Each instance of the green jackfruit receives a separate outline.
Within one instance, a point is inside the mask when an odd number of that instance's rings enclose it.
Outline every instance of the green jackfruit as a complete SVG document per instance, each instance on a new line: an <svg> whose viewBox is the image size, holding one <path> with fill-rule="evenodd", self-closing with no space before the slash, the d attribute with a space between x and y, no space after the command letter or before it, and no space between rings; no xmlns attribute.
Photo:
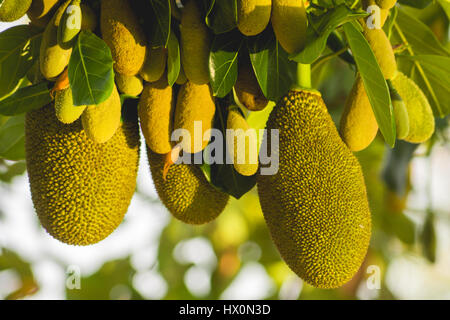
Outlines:
<svg viewBox="0 0 450 320"><path fill-rule="evenodd" d="M206 84L202 85L197 85L189 81L181 87L178 93L175 112L175 129L185 129L190 135L191 141L185 140L181 141L181 146L184 151L190 153L196 153L201 151L208 145L210 138L210 130L212 126L215 113L215 105L210 87ZM202 126L201 131L197 133L194 129L196 124ZM197 135L201 133L201 137Z"/></svg>
<svg viewBox="0 0 450 320"><path fill-rule="evenodd" d="M74 122L79 119L83 112L86 108L86 106L73 106L73 100L72 91L70 87L59 91L56 91L55 96L55 108L56 116L61 123L69 124Z"/></svg>
<svg viewBox="0 0 450 320"><path fill-rule="evenodd" d="M137 74L144 64L146 53L146 39L145 34L138 23L138 19L129 5L128 1L118 0L101 0L101 30L103 39L111 49L112 56L115 62L114 67L115 71L124 75L132 76Z"/></svg>
<svg viewBox="0 0 450 320"><path fill-rule="evenodd" d="M256 132L250 128L245 118L236 110L230 110L227 119L227 130L230 129L234 130L234 134L230 137L227 132L226 140L228 153L232 150L233 166L239 174L246 176L252 176L258 171L258 144ZM245 133L249 133L248 137Z"/></svg>
<svg viewBox="0 0 450 320"><path fill-rule="evenodd" d="M26 14L31 4L32 0L4 0L0 5L0 21L5 22L10 22L15 21L19 19Z"/></svg>
<svg viewBox="0 0 450 320"><path fill-rule="evenodd" d="M308 283L318 288L336 288L350 280L358 270L367 252L371 233L371 217L362 170L358 161L341 140L319 92L293 90L281 99L270 115L266 129L279 129L279 145L276 149L279 155L279 171L273 175L259 175L257 181L259 196L263 212L272 237L283 259L294 272ZM271 151L271 138L267 143Z"/></svg>
<svg viewBox="0 0 450 320"><path fill-rule="evenodd" d="M198 166L191 164L184 164L172 165L169 170L165 179L163 177L163 173L165 161L165 156L153 152L147 148L148 159L152 176L156 190L162 202L174 217L186 223L197 225L207 223L213 220L223 211L227 204L229 199L228 195L217 190L208 183L202 171Z"/></svg>
<svg viewBox="0 0 450 320"><path fill-rule="evenodd" d="M53 16L57 8L57 4L60 0L33 0L31 5L27 13L27 14L33 25L43 28L45 28Z"/></svg>
<svg viewBox="0 0 450 320"><path fill-rule="evenodd" d="M121 100L116 87L114 86L111 96L104 102L98 105L87 106L81 117L83 128L86 134L89 138L97 143L104 143L111 139L119 126L121 121Z"/></svg>
<svg viewBox="0 0 450 320"><path fill-rule="evenodd" d="M58 75L62 73L68 64L71 56L72 49L63 49L58 43L57 35L60 22L63 15L71 0L66 0L58 9L52 19L47 26L44 32L40 48L40 67L42 75L49 80L54 80Z"/></svg>
<svg viewBox="0 0 450 320"><path fill-rule="evenodd" d="M425 95L415 82L399 71L396 77L391 80L393 86L405 103L409 119L409 132L407 136L404 140L413 143L421 143L426 141L433 135L435 128L435 122L432 109Z"/></svg>
<svg viewBox="0 0 450 320"><path fill-rule="evenodd" d="M291 54L301 51L304 47L306 42L307 18L303 0L272 0L272 10L271 21L274 32L278 41L285 51Z"/></svg>
<svg viewBox="0 0 450 320"><path fill-rule="evenodd" d="M395 89L390 84L389 90L390 88L390 93L395 117L397 138L399 139L403 139L407 137L409 133L409 118L405 102L403 100Z"/></svg>
<svg viewBox="0 0 450 320"><path fill-rule="evenodd" d="M151 48L147 49L147 56L144 65L139 73L144 80L148 82L154 82L159 80L162 76L165 70L167 61L167 49L161 47L156 48Z"/></svg>
<svg viewBox="0 0 450 320"><path fill-rule="evenodd" d="M366 92L363 81L359 74L358 74L349 96L347 98L343 114L341 118L340 127L340 133L343 140L351 151L358 152L368 147L376 137L378 130L378 124L372 109L372 107Z"/></svg>
<svg viewBox="0 0 450 320"><path fill-rule="evenodd" d="M142 131L146 141L147 145L154 153L165 154L170 152L172 148L171 140L171 136L173 128L173 119L175 108L175 103L173 98L172 89L168 84L166 75L158 81L153 83L147 83L145 86L139 102L138 109L139 117Z"/></svg>
<svg viewBox="0 0 450 320"><path fill-rule="evenodd" d="M386 34L383 29L370 29L366 26L364 29L364 34L366 39L370 45L375 56L377 60L385 79L392 79L397 73L397 65L393 49L391 44Z"/></svg>
<svg viewBox="0 0 450 320"><path fill-rule="evenodd" d="M118 73L115 74L115 78L116 84L118 89L121 93L133 96L137 96L140 95L143 89L143 79L138 76L128 76Z"/></svg>
<svg viewBox="0 0 450 320"><path fill-rule="evenodd" d="M51 236L65 243L75 245L90 245L102 240L115 230L122 220L135 190L139 155L139 135L137 122L124 122L112 139L104 144L97 144L88 139L82 128L80 119L71 125L63 124L57 120L52 104L27 113L25 124L25 142L27 167L33 203L42 225Z"/></svg>
<svg viewBox="0 0 450 320"><path fill-rule="evenodd" d="M181 35L181 59L185 74L188 79L195 84L199 85L209 83L209 58L211 43L211 36L210 34L195 0L189 0L182 10L182 14L180 27Z"/></svg>
<svg viewBox="0 0 450 320"><path fill-rule="evenodd" d="M243 34L247 36L253 36L258 34L262 32L267 26L270 21L272 0L237 0L238 16L238 28L241 32Z"/></svg>
<svg viewBox="0 0 450 320"><path fill-rule="evenodd" d="M253 69L250 64L243 64L239 66L238 77L234 87L235 89L236 95L240 103L242 103L248 110L253 111L259 111L264 109L267 105L269 101L264 95L260 87Z"/></svg>

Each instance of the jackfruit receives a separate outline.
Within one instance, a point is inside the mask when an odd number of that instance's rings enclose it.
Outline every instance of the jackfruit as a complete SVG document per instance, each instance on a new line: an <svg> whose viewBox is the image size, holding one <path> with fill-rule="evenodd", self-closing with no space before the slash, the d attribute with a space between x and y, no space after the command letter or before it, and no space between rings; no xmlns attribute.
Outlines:
<svg viewBox="0 0 450 320"><path fill-rule="evenodd" d="M0 21L5 22L10 22L15 21L19 19L26 14L31 4L32 0L4 0L0 5Z"/></svg>
<svg viewBox="0 0 450 320"><path fill-rule="evenodd" d="M271 21L274 32L278 41L285 51L291 54L301 51L304 47L306 42L307 18L303 0L272 0L272 10Z"/></svg>
<svg viewBox="0 0 450 320"><path fill-rule="evenodd" d="M350 280L358 270L367 252L371 233L371 217L363 175L359 162L342 141L319 93L305 90L293 90L280 100L270 115L267 125L268 130L279 129L279 146L275 149L279 156L279 171L273 175L258 175L257 186L262 209L272 237L283 259L294 272L308 283L318 288L336 288ZM271 134L265 137L270 151L271 148Z"/></svg>
<svg viewBox="0 0 450 320"><path fill-rule="evenodd" d="M115 230L122 220L135 190L139 155L139 135L137 122L124 122L112 139L106 144L97 144L89 140L82 129L80 120L68 125L63 124L57 120L52 104L39 109L26 114L25 131L26 160L33 203L42 225L50 235L62 242L73 245L90 245L102 240Z"/></svg>
<svg viewBox="0 0 450 320"><path fill-rule="evenodd" d="M391 80L393 86L405 103L409 119L409 132L407 136L404 140L413 143L421 143L426 141L433 135L435 128L435 122L432 109L425 95L415 82L401 72L398 72L396 77Z"/></svg>
<svg viewBox="0 0 450 320"><path fill-rule="evenodd" d="M174 129L185 129L190 135L190 141L183 139L180 145L185 152L192 153L196 153L201 151L208 145L211 134L210 129L212 128L215 112L215 105L209 85L197 85L190 81L189 81L181 87L178 93L175 112L175 120ZM201 126L201 130L195 131L195 126Z"/></svg>
<svg viewBox="0 0 450 320"><path fill-rule="evenodd" d="M198 166L191 164L182 164L172 165L169 170L165 179L163 177L163 170L165 162L165 156L151 152L147 147L147 152L152 178L154 182L156 190L162 202L174 217L183 222L196 225L207 223L213 220L223 211L227 204L229 199L228 195L216 189L208 183L202 171Z"/></svg>
<svg viewBox="0 0 450 320"><path fill-rule="evenodd" d="M86 108L86 106L73 106L73 100L72 91L70 87L59 91L56 91L55 96L55 108L56 116L61 123L69 124L74 122L79 119L83 112Z"/></svg>
<svg viewBox="0 0 450 320"><path fill-rule="evenodd" d="M115 71L124 75L132 76L137 74L144 64L146 53L146 39L145 34L138 23L138 19L129 5L128 1L118 0L101 0L101 30L103 39L111 49L113 60L115 61L114 66Z"/></svg>
<svg viewBox="0 0 450 320"><path fill-rule="evenodd" d="M81 116L83 128L86 134L89 138L97 143L105 143L113 136L120 124L121 120L121 100L116 87L114 87L111 96L101 104L88 106Z"/></svg>
<svg viewBox="0 0 450 320"><path fill-rule="evenodd" d="M383 9L390 9L396 5L397 0L375 0L378 6Z"/></svg>
<svg viewBox="0 0 450 320"><path fill-rule="evenodd" d="M168 84L166 75L156 82L144 84L145 86L139 102L138 109L139 117L142 131L146 141L147 145L154 153L165 154L170 152L172 148L171 140L171 136L173 128L173 117L175 109L175 103L173 98L172 89Z"/></svg>
<svg viewBox="0 0 450 320"><path fill-rule="evenodd" d="M71 0L66 0L58 9L52 19L47 26L44 32L40 48L40 59L39 57L41 73L47 80L54 80L58 75L62 73L68 64L71 56L72 49L63 49L58 43L57 35L60 22L63 15Z"/></svg>
<svg viewBox="0 0 450 320"><path fill-rule="evenodd" d="M147 49L147 56L144 65L139 73L144 80L148 82L154 82L159 80L162 76L165 70L167 61L167 50L163 47L159 47L157 48L151 48Z"/></svg>
<svg viewBox="0 0 450 320"><path fill-rule="evenodd" d="M340 124L340 134L343 140L350 150L354 152L360 151L368 147L376 137L378 130L378 124L372 109L372 107L366 92L363 81L359 73L348 97L347 98Z"/></svg>
<svg viewBox="0 0 450 320"><path fill-rule="evenodd" d="M238 20L238 28L241 32L243 34L247 36L253 36L258 34L262 32L267 26L270 21L272 0L237 0Z"/></svg>
<svg viewBox="0 0 450 320"><path fill-rule="evenodd" d="M364 29L364 34L366 39L370 45L379 65L385 79L392 79L397 73L397 64L395 59L395 55L390 42L386 34L383 29L369 29L366 25Z"/></svg>
<svg viewBox="0 0 450 320"><path fill-rule="evenodd" d="M233 166L238 173L245 176L252 176L258 171L258 144L256 132L250 128L246 120L237 110L234 109L229 111L227 121L227 134L226 138L228 151L233 160ZM234 130L233 135L229 136L228 129Z"/></svg>
<svg viewBox="0 0 450 320"><path fill-rule="evenodd" d="M396 127L397 139L403 139L407 137L409 133L409 118L405 102L403 100L395 89L390 85L390 93L395 117Z"/></svg>
<svg viewBox="0 0 450 320"><path fill-rule="evenodd" d="M368 7L371 6L375 5L378 6L380 13L380 25L378 26L374 26L377 28L382 28L384 25L386 21L389 14L389 9L384 9L377 5L376 0L363 0L362 2L364 10L367 10ZM375 21L372 22L376 23ZM374 14L374 12L371 13Z"/></svg>
<svg viewBox="0 0 450 320"><path fill-rule="evenodd" d="M121 93L133 96L137 96L140 95L143 89L143 80L138 76L128 76L118 73L115 74L115 78L116 84L118 89Z"/></svg>
<svg viewBox="0 0 450 320"><path fill-rule="evenodd" d="M189 0L182 10L182 14L180 27L181 37L181 59L185 74L188 80L189 80L195 84L200 85L209 83L209 58L211 43L211 37L200 10L197 5L195 0Z"/></svg>
<svg viewBox="0 0 450 320"><path fill-rule="evenodd" d="M269 101L264 95L260 87L253 69L250 64L243 64L239 66L238 77L234 87L235 89L236 95L240 103L242 103L248 110L253 111L259 111L264 109L267 105Z"/></svg>

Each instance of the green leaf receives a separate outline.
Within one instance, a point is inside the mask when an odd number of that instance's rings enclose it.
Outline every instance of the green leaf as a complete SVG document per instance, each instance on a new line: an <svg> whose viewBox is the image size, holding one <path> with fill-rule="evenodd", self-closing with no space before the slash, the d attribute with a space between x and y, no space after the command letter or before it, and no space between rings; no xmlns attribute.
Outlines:
<svg viewBox="0 0 450 320"><path fill-rule="evenodd" d="M440 5L441 5L445 12L448 18L450 19L450 1L448 0L437 0Z"/></svg>
<svg viewBox="0 0 450 320"><path fill-rule="evenodd" d="M171 32L168 45L168 58L167 62L168 76L168 83L171 87L175 83L179 75L181 66L180 59L180 51L179 42L176 36L172 30Z"/></svg>
<svg viewBox="0 0 450 320"><path fill-rule="evenodd" d="M347 22L367 16L367 13L363 11L352 11L344 5L340 5L330 10L324 14L318 17L311 16L311 22L308 27L307 34L306 47L299 53L290 55L290 59L303 64L311 64L321 55L325 48L327 43L327 40L331 33L339 26Z"/></svg>
<svg viewBox="0 0 450 320"><path fill-rule="evenodd" d="M211 85L214 95L220 97L225 97L232 89L237 79L238 69L238 57L239 51L243 44L244 40L238 31L234 31L229 33L218 35L216 35L213 41L209 59L209 64Z"/></svg>
<svg viewBox="0 0 450 320"><path fill-rule="evenodd" d="M160 47L167 47L170 38L171 28L171 10L170 5L171 5L169 0L149 0L151 5L152 13L151 17L152 25L152 39L149 40L153 48Z"/></svg>
<svg viewBox="0 0 450 320"><path fill-rule="evenodd" d="M282 96L288 92L291 87L296 81L296 75L297 65L294 61L290 61L287 54L278 43L271 28L267 28L264 32L256 36L248 38L248 48L252 65L260 87L266 98L273 101L278 101Z"/></svg>
<svg viewBox="0 0 450 320"><path fill-rule="evenodd" d="M432 3L432 0L398 0L399 3L402 4L416 8L421 9L422 9L428 6L428 5Z"/></svg>
<svg viewBox="0 0 450 320"><path fill-rule="evenodd" d="M69 80L73 95L74 106L93 105L97 105L108 99L112 92L114 83L113 61L110 50L104 41L89 31L81 31L79 35L71 56L68 69Z"/></svg>
<svg viewBox="0 0 450 320"><path fill-rule="evenodd" d="M24 140L25 134L24 125L25 115L20 115L13 117L9 118L0 128L0 158L4 158L10 160L20 160L25 158L25 153Z"/></svg>
<svg viewBox="0 0 450 320"><path fill-rule="evenodd" d="M219 34L228 32L234 29L237 25L237 0L211 0L211 6L208 11L206 17L206 24L212 29L215 34Z"/></svg>
<svg viewBox="0 0 450 320"><path fill-rule="evenodd" d="M20 81L26 74L32 66L35 60L39 55L39 50L42 34L33 27L24 25L14 27L10 28L0 34L0 99L12 93L19 87Z"/></svg>
<svg viewBox="0 0 450 320"><path fill-rule="evenodd" d="M396 130L389 90L387 83L381 71L376 58L370 46L360 31L351 23L345 23L344 30L359 72L364 83L365 88L381 132L387 144L393 147L396 139Z"/></svg>
<svg viewBox="0 0 450 320"><path fill-rule="evenodd" d="M40 108L48 104L52 101L48 87L48 82L44 82L37 84L22 88L16 91L15 93L1 101L0 102L0 114L8 116L16 115Z"/></svg>

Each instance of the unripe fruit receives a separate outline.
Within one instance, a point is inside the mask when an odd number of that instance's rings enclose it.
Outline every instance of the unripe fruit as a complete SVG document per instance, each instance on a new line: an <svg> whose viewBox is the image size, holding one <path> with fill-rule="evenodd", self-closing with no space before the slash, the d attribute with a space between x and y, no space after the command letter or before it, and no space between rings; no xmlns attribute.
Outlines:
<svg viewBox="0 0 450 320"><path fill-rule="evenodd" d="M250 64L243 64L239 66L238 77L234 87L235 89L236 95L240 103L242 103L248 110L253 111L259 111L264 109L267 105L269 101L264 95L260 87L254 72Z"/></svg>
<svg viewBox="0 0 450 320"><path fill-rule="evenodd" d="M167 49L160 47L156 48L147 48L147 56L144 65L139 73L144 80L148 82L154 82L159 80L162 76L164 72L166 67L167 57Z"/></svg>
<svg viewBox="0 0 450 320"><path fill-rule="evenodd" d="M137 96L140 95L143 89L143 80L138 76L128 76L118 73L115 74L115 78L116 84L118 89L121 93L133 96Z"/></svg>
<svg viewBox="0 0 450 320"><path fill-rule="evenodd" d="M59 91L56 91L55 96L55 108L56 116L58 120L65 124L69 124L74 122L79 119L86 107L87 106L73 106L73 100L72 91L70 87Z"/></svg>
<svg viewBox="0 0 450 320"><path fill-rule="evenodd" d="M241 32L243 34L247 36L253 36L258 34L262 32L267 26L270 20L272 0L237 0L238 20L238 28Z"/></svg>
<svg viewBox="0 0 450 320"><path fill-rule="evenodd" d="M80 0L72 0L70 4L64 12L60 23L58 29L58 44L62 47L66 49L71 48L73 44L75 38L81 30L82 18L82 14L80 4Z"/></svg>
<svg viewBox="0 0 450 320"><path fill-rule="evenodd" d="M390 93L395 117L397 138L400 139L404 139L408 136L409 132L409 118L405 102L403 100L395 89L390 87Z"/></svg>
<svg viewBox="0 0 450 320"><path fill-rule="evenodd" d="M385 79L392 79L396 75L397 71L397 65L393 49L391 44L386 34L383 29L370 29L366 27L364 29L364 34L366 39L370 45L379 65Z"/></svg>
<svg viewBox="0 0 450 320"><path fill-rule="evenodd" d="M31 4L32 0L4 0L0 5L0 21L5 22L10 22L15 21L19 19L25 15Z"/></svg>

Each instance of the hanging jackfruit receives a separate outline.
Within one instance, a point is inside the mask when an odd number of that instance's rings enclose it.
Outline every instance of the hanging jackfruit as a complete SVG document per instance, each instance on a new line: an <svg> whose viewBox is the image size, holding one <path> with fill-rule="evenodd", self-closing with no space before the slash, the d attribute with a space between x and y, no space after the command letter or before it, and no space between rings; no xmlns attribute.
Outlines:
<svg viewBox="0 0 450 320"><path fill-rule="evenodd" d="M139 73L144 80L148 82L154 82L159 80L162 76L165 70L167 61L167 50L163 47L159 47L157 48L151 48L147 49L147 56L144 65Z"/></svg>
<svg viewBox="0 0 450 320"><path fill-rule="evenodd" d="M114 86L111 96L104 102L97 105L88 106L81 116L83 128L86 134L89 138L97 143L105 143L113 136L120 124L121 120L121 100L116 87Z"/></svg>
<svg viewBox="0 0 450 320"><path fill-rule="evenodd" d="M305 47L306 40L307 18L303 0L272 0L272 10L271 21L274 32L278 41L285 51L291 54L301 51Z"/></svg>
<svg viewBox="0 0 450 320"><path fill-rule="evenodd" d="M122 220L135 190L139 155L139 135L137 121L123 123L111 140L104 144L97 144L87 138L82 128L80 120L68 125L60 123L57 119L52 104L26 114L25 137L26 159L32 199L41 223L50 235L62 242L73 245L90 245L102 240L115 230Z"/></svg>
<svg viewBox="0 0 450 320"><path fill-rule="evenodd" d="M239 66L238 77L234 87L235 89L236 95L240 103L242 103L248 110L253 111L259 111L264 109L267 105L269 101L264 95L260 87L255 74L251 65L249 64L243 64Z"/></svg>
<svg viewBox="0 0 450 320"><path fill-rule="evenodd" d="M180 27L181 35L181 60L187 79L198 85L209 83L209 56L211 44L211 37L208 30L201 13L200 9L197 5L195 0L189 0L182 10L182 14Z"/></svg>
<svg viewBox="0 0 450 320"><path fill-rule="evenodd" d="M209 131L212 127L215 111L215 105L209 85L197 85L190 81L189 81L180 88L177 98L175 113L175 120L174 129L185 129L190 135L190 140L183 137L181 144L183 151L190 153L196 153L203 150L209 143L211 132ZM199 129L201 124L201 130L195 131L195 126L197 125Z"/></svg>
<svg viewBox="0 0 450 320"><path fill-rule="evenodd" d="M86 106L73 106L73 100L72 91L70 87L59 91L56 91L55 96L55 108L56 116L61 123L69 124L75 122L81 116L83 112L86 108Z"/></svg>
<svg viewBox="0 0 450 320"><path fill-rule="evenodd" d="M371 217L362 170L356 158L341 140L332 120L322 99L319 92L293 90L285 97L281 99L270 115L266 129L279 129L279 144L277 150L279 157L279 170L275 175L258 175L257 185L262 209L272 237L283 259L294 272L309 284L321 288L336 288L350 280L358 270L367 252L371 233ZM271 151L271 135L266 136L268 147Z"/></svg>
<svg viewBox="0 0 450 320"><path fill-rule="evenodd" d="M32 0L4 0L0 5L0 22L10 22L15 21L19 19L26 14L31 4Z"/></svg>
<svg viewBox="0 0 450 320"><path fill-rule="evenodd" d="M201 169L197 166L193 164L184 164L172 165L169 170L164 180L163 173L165 161L165 156L151 152L147 147L147 152L152 178L154 182L156 190L162 202L174 217L186 223L197 225L207 223L215 219L224 209L228 202L229 196L216 189L208 183Z"/></svg>
<svg viewBox="0 0 450 320"><path fill-rule="evenodd" d="M395 58L394 52L391 44L386 34L383 29L370 29L366 26L364 29L364 34L366 39L370 45L379 65L385 79L392 79L396 75L397 71L397 64Z"/></svg>
<svg viewBox="0 0 450 320"><path fill-rule="evenodd" d="M138 109L140 125L148 147L154 152L160 154L165 154L170 152L172 148L171 140L171 136L173 128L173 119L175 108L175 103L173 98L172 89L168 84L166 76L163 76L159 81L152 83L147 83L145 86L139 102Z"/></svg>
<svg viewBox="0 0 450 320"><path fill-rule="evenodd" d="M396 77L391 80L393 86L405 103L409 119L409 133L403 140L413 143L421 143L426 141L433 135L435 128L435 122L432 109L425 95L415 82L401 72L398 72Z"/></svg>
<svg viewBox="0 0 450 320"><path fill-rule="evenodd" d="M270 20L272 0L237 0L238 20L238 28L241 32L243 34L247 36L253 36L258 34L262 32L267 26Z"/></svg>
<svg viewBox="0 0 450 320"><path fill-rule="evenodd" d="M101 30L103 39L111 49L112 56L114 61L114 70L120 74L132 76L137 74L144 64L146 53L146 39L145 34L138 23L138 19L129 5L128 1L118 0L101 0Z"/></svg>
<svg viewBox="0 0 450 320"><path fill-rule="evenodd" d="M258 171L258 144L256 131L252 131L244 117L235 109L229 111L227 121L227 134L226 139L228 151L233 160L233 166L238 173L245 176L252 176ZM228 129L233 130L233 135L228 135Z"/></svg>
<svg viewBox="0 0 450 320"><path fill-rule="evenodd" d="M133 96L137 96L142 93L143 87L143 80L138 76L128 76L118 73L115 74L115 78L116 84L118 89L121 93Z"/></svg>
<svg viewBox="0 0 450 320"><path fill-rule="evenodd" d="M380 21L380 25L376 25L373 27L378 28L382 28L386 21L389 14L389 9L385 9L380 7L376 2L376 0L363 0L362 3L364 11L365 9L366 11L368 7L376 5L378 8L380 16L379 17ZM371 19L372 23L376 23L377 22ZM373 14L376 12L372 11L371 14ZM369 19L369 18L370 17L366 18Z"/></svg>

